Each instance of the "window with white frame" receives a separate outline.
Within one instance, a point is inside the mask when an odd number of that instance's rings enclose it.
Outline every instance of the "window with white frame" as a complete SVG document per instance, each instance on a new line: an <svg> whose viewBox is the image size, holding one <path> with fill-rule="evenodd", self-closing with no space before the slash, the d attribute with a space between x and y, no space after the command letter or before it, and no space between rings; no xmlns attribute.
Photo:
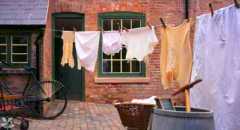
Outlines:
<svg viewBox="0 0 240 130"><path fill-rule="evenodd" d="M0 34L0 59L4 61L9 64L16 65L21 65L28 64L29 62L29 47L30 43L29 39L29 35L23 34Z"/></svg>
<svg viewBox="0 0 240 130"><path fill-rule="evenodd" d="M116 54L108 55L104 54L100 48L99 59L100 59L99 66L99 76L118 76L116 77L123 76L123 77L130 76L136 76L141 77L145 76L145 66L144 62L137 61L136 59L129 60L125 59L127 51L125 47L123 45L123 49L120 52ZM129 29L136 28L144 26L145 18L146 17L142 14L136 13L105 13L100 15L100 27L105 31L110 31L122 29L126 28Z"/></svg>

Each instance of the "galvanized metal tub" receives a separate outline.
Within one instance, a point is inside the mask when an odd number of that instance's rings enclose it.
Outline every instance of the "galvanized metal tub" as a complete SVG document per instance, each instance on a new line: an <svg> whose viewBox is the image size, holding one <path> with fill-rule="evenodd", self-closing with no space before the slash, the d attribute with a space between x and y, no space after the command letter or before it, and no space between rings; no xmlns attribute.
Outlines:
<svg viewBox="0 0 240 130"><path fill-rule="evenodd" d="M203 109L193 108L192 107L191 112L185 112L185 107L175 107L176 111L165 110L161 109L154 109L152 116L152 122L150 125L152 126L150 126L152 130L215 130L213 112Z"/></svg>

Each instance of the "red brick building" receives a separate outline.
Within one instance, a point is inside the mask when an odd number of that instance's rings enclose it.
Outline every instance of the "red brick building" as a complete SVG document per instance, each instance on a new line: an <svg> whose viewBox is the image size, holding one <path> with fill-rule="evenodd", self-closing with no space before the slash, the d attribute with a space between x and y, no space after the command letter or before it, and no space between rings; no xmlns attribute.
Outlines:
<svg viewBox="0 0 240 130"><path fill-rule="evenodd" d="M59 60L61 57L61 30L72 30L75 28L80 31L88 31L99 30L99 28L104 28L104 30L115 30L122 26L130 28L145 26L147 21L152 25L161 25L159 18L163 18L168 25L175 26L181 23L185 17L185 4L184 0L49 0L47 17L44 34L42 48L39 54L39 61L40 65L39 70L41 79L52 79L61 80L69 90L70 98L101 103L119 101L127 101L133 98L144 98L154 95L162 97L169 95L173 90L164 90L161 85L160 76L160 43L156 46L153 53L148 58L146 63L140 63L134 60L129 62L125 61L124 57L126 50L121 51L120 53L112 56L106 56L99 50L98 62L94 73L83 70L77 70L59 66ZM194 18L194 17L203 13L209 13L208 3L213 3L214 10L231 4L234 0L189 0L189 17ZM158 26L156 30L158 37L160 37L160 26ZM180 101L181 101L181 97L175 97Z"/></svg>

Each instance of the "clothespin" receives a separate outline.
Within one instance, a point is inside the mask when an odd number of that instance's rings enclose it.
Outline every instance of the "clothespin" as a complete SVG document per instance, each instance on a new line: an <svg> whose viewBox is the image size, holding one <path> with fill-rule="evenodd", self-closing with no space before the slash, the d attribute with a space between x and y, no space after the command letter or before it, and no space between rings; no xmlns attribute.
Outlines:
<svg viewBox="0 0 240 130"><path fill-rule="evenodd" d="M100 32L104 33L104 30L102 26L99 30Z"/></svg>
<svg viewBox="0 0 240 130"><path fill-rule="evenodd" d="M118 30L120 34L121 32L121 28L119 23L117 23L118 27Z"/></svg>
<svg viewBox="0 0 240 130"><path fill-rule="evenodd" d="M123 26L122 28L127 32L129 32L128 28L127 28Z"/></svg>
<svg viewBox="0 0 240 130"><path fill-rule="evenodd" d="M160 17L160 22L161 22L164 28L166 28L167 27L163 19L161 18Z"/></svg>
<svg viewBox="0 0 240 130"><path fill-rule="evenodd" d="M209 6L211 13L212 18L214 16L214 12L213 8L212 3L209 3Z"/></svg>
<svg viewBox="0 0 240 130"><path fill-rule="evenodd" d="M73 27L73 31L77 31L76 27Z"/></svg>
<svg viewBox="0 0 240 130"><path fill-rule="evenodd" d="M152 29L152 27L150 23L148 22L147 21L147 27L148 25L149 29Z"/></svg>
<svg viewBox="0 0 240 130"><path fill-rule="evenodd" d="M240 1L236 0L234 0L234 1L236 8L240 8Z"/></svg>
<svg viewBox="0 0 240 130"><path fill-rule="evenodd" d="M122 29L126 31L127 32L129 32L127 28L123 26L122 25ZM117 23L117 24L119 28L119 32L121 32L121 28L120 23Z"/></svg>

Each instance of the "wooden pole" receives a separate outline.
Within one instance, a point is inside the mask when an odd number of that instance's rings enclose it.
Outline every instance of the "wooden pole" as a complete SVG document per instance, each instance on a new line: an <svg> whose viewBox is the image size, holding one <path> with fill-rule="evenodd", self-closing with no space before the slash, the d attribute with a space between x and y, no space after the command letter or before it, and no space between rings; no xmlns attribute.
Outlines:
<svg viewBox="0 0 240 130"><path fill-rule="evenodd" d="M186 112L190 112L191 111L190 102L190 93L189 89L185 89L185 94L184 92L185 96L185 100ZM189 0L185 0L185 19L189 19Z"/></svg>
<svg viewBox="0 0 240 130"><path fill-rule="evenodd" d="M172 94L172 96L174 96L180 93L184 92L185 97L185 101L186 111L188 112L192 111L191 110L190 104L191 106L190 101L190 89L195 85L201 82L203 80L199 79L195 81L182 87Z"/></svg>
<svg viewBox="0 0 240 130"><path fill-rule="evenodd" d="M185 0L185 19L189 19L189 0Z"/></svg>
<svg viewBox="0 0 240 130"><path fill-rule="evenodd" d="M190 99L190 90L189 89L185 89L185 105L186 109L185 107L186 111L187 112L191 112L191 108Z"/></svg>

